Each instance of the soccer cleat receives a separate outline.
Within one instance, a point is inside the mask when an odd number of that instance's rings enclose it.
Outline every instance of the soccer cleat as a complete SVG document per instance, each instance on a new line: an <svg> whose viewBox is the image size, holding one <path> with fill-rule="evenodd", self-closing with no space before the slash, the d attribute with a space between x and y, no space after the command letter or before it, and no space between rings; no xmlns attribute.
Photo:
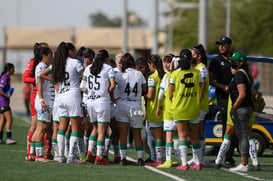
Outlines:
<svg viewBox="0 0 273 181"><path fill-rule="evenodd" d="M95 158L89 150L87 154L86 162L95 163Z"/></svg>
<svg viewBox="0 0 273 181"><path fill-rule="evenodd" d="M35 161L35 155L33 154L29 154L31 155L27 155L25 158L26 160L31 161Z"/></svg>
<svg viewBox="0 0 273 181"><path fill-rule="evenodd" d="M241 164L240 164L237 166L229 169L230 171L234 171L247 172L248 170L248 165L245 165L245 166Z"/></svg>
<svg viewBox="0 0 273 181"><path fill-rule="evenodd" d="M181 164L181 160L175 159L173 161L172 159L172 164L173 166Z"/></svg>
<svg viewBox="0 0 273 181"><path fill-rule="evenodd" d="M47 156L46 154L46 158L50 160L53 160L54 156L52 154L48 154Z"/></svg>
<svg viewBox="0 0 273 181"><path fill-rule="evenodd" d="M187 164L183 166L182 164L179 166L175 168L178 170L184 170L185 171L189 169L188 165Z"/></svg>
<svg viewBox="0 0 273 181"><path fill-rule="evenodd" d="M147 164L152 163L155 161L149 158L144 161L146 165Z"/></svg>
<svg viewBox="0 0 273 181"><path fill-rule="evenodd" d="M121 159L120 157L114 157L113 163L120 163Z"/></svg>
<svg viewBox="0 0 273 181"><path fill-rule="evenodd" d="M5 143L1 138L0 140L0 144L5 144Z"/></svg>
<svg viewBox="0 0 273 181"><path fill-rule="evenodd" d="M124 166L128 165L128 163L125 157L124 160L123 158L120 162L120 165Z"/></svg>
<svg viewBox="0 0 273 181"><path fill-rule="evenodd" d="M202 169L202 165L200 164L198 164L198 165L194 163L194 164L190 166L190 169L195 170L201 170Z"/></svg>
<svg viewBox="0 0 273 181"><path fill-rule="evenodd" d="M50 160L46 158L45 158L42 156L36 156L35 161L38 162L43 162L48 163L46 162L50 162L53 160Z"/></svg>
<svg viewBox="0 0 273 181"><path fill-rule="evenodd" d="M59 161L57 162L62 163L66 163L66 158L64 156L60 156L59 159Z"/></svg>
<svg viewBox="0 0 273 181"><path fill-rule="evenodd" d="M70 163L81 164L85 163L85 161L81 161L78 159L74 157L69 157L66 162L66 163Z"/></svg>
<svg viewBox="0 0 273 181"><path fill-rule="evenodd" d="M146 164L148 166L157 166L163 163L165 161L159 161L161 162L155 161L154 162Z"/></svg>
<svg viewBox="0 0 273 181"><path fill-rule="evenodd" d="M257 165L250 165L248 168L249 171L260 171L261 169L259 164Z"/></svg>
<svg viewBox="0 0 273 181"><path fill-rule="evenodd" d="M188 165L193 165L194 163L194 159L192 158L188 161L187 162Z"/></svg>
<svg viewBox="0 0 273 181"><path fill-rule="evenodd" d="M235 161L232 157L228 157L225 159L224 166L230 168L235 166Z"/></svg>
<svg viewBox="0 0 273 181"><path fill-rule="evenodd" d="M168 160L163 163L157 166L157 168L171 168L173 163L172 162L171 160Z"/></svg>
<svg viewBox="0 0 273 181"><path fill-rule="evenodd" d="M16 141L11 139L7 139L6 142L6 144L10 145L11 144L16 144L17 142Z"/></svg>
<svg viewBox="0 0 273 181"><path fill-rule="evenodd" d="M141 158L139 159L138 160L138 166L144 166L145 164L143 159Z"/></svg>
<svg viewBox="0 0 273 181"><path fill-rule="evenodd" d="M214 163L213 166L215 169L220 169L221 168L221 164L218 164Z"/></svg>
<svg viewBox="0 0 273 181"><path fill-rule="evenodd" d="M110 164L108 160L105 158L103 156L101 160L99 157L100 156L96 156L95 164L98 165L109 165Z"/></svg>
<svg viewBox="0 0 273 181"><path fill-rule="evenodd" d="M55 157L55 155L53 159L55 161L59 161L59 157Z"/></svg>
<svg viewBox="0 0 273 181"><path fill-rule="evenodd" d="M87 156L84 155L80 156L80 161L86 161L86 157Z"/></svg>

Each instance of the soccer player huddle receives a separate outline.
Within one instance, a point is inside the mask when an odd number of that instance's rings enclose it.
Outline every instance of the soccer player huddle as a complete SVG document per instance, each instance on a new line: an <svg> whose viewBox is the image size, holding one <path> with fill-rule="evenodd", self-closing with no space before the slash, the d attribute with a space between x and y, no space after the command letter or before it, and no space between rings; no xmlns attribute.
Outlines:
<svg viewBox="0 0 273 181"><path fill-rule="evenodd" d="M116 55L114 60L110 59L108 51L103 49L96 52L89 48L81 47L78 52L72 43L61 42L53 54L47 43L36 43L34 47L34 57L27 65L23 78L25 83L31 83L33 87L31 102L32 114L32 125L28 132L27 145L27 160L34 161L49 162L53 160L63 163L81 163L90 162L101 165L106 165L110 164L108 157L109 148L113 144L114 158L113 163L128 164L127 158L127 137L130 129L134 138L137 157L137 165L141 166L145 165L154 166L158 168L169 168L176 164L178 170L201 170L205 160L205 143L203 133L203 123L206 114L209 110L209 74L207 68L207 57L204 47L200 44L190 49L183 49L178 56L171 54L161 57L155 53L148 57L135 59L130 53L119 51ZM141 131L144 126L151 132L155 145L151 150L155 149L155 158L148 162L143 161L143 143ZM192 145L192 152L193 156L191 160L187 161L188 145L188 137ZM176 158L171 158L174 150Z"/></svg>

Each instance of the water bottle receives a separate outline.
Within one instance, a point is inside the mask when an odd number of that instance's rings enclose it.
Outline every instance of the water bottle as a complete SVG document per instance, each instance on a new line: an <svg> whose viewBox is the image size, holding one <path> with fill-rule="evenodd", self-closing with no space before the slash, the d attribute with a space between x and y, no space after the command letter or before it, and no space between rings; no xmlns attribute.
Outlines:
<svg viewBox="0 0 273 181"><path fill-rule="evenodd" d="M7 95L11 95L14 91L14 88L12 87L10 88L9 89L6 93Z"/></svg>

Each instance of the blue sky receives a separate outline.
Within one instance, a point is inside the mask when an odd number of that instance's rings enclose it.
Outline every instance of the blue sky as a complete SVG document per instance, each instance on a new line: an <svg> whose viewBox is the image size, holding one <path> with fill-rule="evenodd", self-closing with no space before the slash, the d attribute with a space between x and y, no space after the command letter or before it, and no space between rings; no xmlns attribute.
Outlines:
<svg viewBox="0 0 273 181"><path fill-rule="evenodd" d="M117 16L121 17L123 13L123 0L0 0L0 47L3 47L4 41L4 26L11 26L34 27L89 27L90 25L89 15L100 11L112 18ZM128 0L128 11L134 12L144 20L147 22L147 28L152 28L153 8L153 0ZM13 50L8 50L6 62L14 63L16 67L16 72L23 72L25 66L30 58L33 56L31 51L26 52L22 51L18 52ZM165 0L159 0L160 10L162 13L166 7ZM163 22L160 18L160 26L163 26ZM2 60L2 51L0 55L0 60ZM0 70L2 69L2 65L0 62Z"/></svg>
<svg viewBox="0 0 273 181"><path fill-rule="evenodd" d="M0 0L1 4L0 9L0 46L4 45L3 44L3 26L19 26L42 27L88 27L90 23L89 19L89 15L100 11L106 14L110 17L121 16L123 8L123 0ZM148 28L151 27L151 23L149 20L153 18L152 10L153 0L128 0L128 10L134 12L148 23ZM164 8L164 0L160 0L160 5L161 9Z"/></svg>

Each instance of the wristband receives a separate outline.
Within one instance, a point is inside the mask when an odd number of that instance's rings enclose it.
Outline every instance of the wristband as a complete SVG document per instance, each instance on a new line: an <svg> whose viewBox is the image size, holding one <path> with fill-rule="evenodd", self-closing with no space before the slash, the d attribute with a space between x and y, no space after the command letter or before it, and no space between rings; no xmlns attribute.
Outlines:
<svg viewBox="0 0 273 181"><path fill-rule="evenodd" d="M43 97L41 100L40 98L40 102L43 102L44 101Z"/></svg>

